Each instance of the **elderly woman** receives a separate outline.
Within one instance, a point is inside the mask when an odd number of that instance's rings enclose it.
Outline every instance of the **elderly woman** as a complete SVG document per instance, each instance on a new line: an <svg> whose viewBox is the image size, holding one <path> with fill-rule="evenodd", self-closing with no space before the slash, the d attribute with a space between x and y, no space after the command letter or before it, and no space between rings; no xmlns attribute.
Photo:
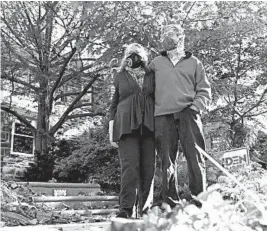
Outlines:
<svg viewBox="0 0 267 231"><path fill-rule="evenodd" d="M121 167L121 181L120 204L118 217L128 218L132 216L135 203L137 200L141 215L145 211L152 205L152 185L155 168L155 152L154 129L154 76L153 72L149 72L146 67L148 58L144 48L140 44L134 43L127 46L120 66L118 71L114 76L114 85L115 89L110 108L110 117L109 128L110 142L114 147L118 147Z"/></svg>

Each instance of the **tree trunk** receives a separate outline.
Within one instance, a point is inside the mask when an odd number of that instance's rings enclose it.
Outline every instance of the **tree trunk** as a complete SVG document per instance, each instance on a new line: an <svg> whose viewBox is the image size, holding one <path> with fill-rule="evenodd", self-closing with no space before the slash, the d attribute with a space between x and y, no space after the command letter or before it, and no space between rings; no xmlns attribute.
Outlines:
<svg viewBox="0 0 267 231"><path fill-rule="evenodd" d="M244 146L244 140L246 136L246 130L243 123L235 121L230 124L230 130L231 144L232 148L238 148Z"/></svg>
<svg viewBox="0 0 267 231"><path fill-rule="evenodd" d="M40 94L39 99L38 105L37 124L37 129L35 143L35 151L42 155L42 154L46 154L48 150L49 140L50 140L48 136L49 120L49 116L47 111L46 102L46 93L42 93L44 94Z"/></svg>

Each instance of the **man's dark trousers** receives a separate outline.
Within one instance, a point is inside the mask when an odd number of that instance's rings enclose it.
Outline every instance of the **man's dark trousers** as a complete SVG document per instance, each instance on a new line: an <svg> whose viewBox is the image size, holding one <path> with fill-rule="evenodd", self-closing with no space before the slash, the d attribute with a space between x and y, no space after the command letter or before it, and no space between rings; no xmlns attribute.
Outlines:
<svg viewBox="0 0 267 231"><path fill-rule="evenodd" d="M201 149L205 150L205 144L201 119L200 114L187 106L183 111L173 114L158 116L155 117L155 128L156 146L157 154L161 158L162 176L162 185L160 194L158 199L158 203L165 202L173 206L175 205L174 200L179 200L178 188L177 169L178 145L178 140L179 140L185 157L187 162L189 179L189 188L192 195L197 195L205 189L206 185L205 162L203 157L196 148L197 144Z"/></svg>
<svg viewBox="0 0 267 231"><path fill-rule="evenodd" d="M143 129L141 136L139 130L130 134L126 134L122 136L119 142L119 153L121 168L121 180L120 203L120 212L126 212L130 216L132 215L133 209L137 199L138 203L139 212L147 209L152 205L153 195L152 189L155 169L155 139L154 132L152 132L147 129ZM149 201L149 197L151 194L151 201ZM138 190L138 199L137 196L137 188Z"/></svg>

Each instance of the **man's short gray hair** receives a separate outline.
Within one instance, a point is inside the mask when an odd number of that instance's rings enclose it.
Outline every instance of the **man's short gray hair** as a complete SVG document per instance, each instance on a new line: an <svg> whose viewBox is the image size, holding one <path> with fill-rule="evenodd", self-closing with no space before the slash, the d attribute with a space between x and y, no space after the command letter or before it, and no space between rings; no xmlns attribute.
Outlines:
<svg viewBox="0 0 267 231"><path fill-rule="evenodd" d="M169 24L164 26L163 26L161 30L161 37L165 37L168 32L171 31L172 31L178 35L182 36L180 35L184 36L184 30L180 24Z"/></svg>

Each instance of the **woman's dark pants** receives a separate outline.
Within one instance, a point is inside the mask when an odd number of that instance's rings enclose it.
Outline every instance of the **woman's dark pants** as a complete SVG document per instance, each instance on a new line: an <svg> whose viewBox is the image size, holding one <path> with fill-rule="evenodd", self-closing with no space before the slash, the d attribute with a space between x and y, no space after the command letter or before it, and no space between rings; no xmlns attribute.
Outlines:
<svg viewBox="0 0 267 231"><path fill-rule="evenodd" d="M178 146L178 140L179 140L185 157L187 162L189 179L189 187L191 194L196 195L203 191L206 186L205 164L203 156L199 152L196 147L197 144L201 149L205 150L205 143L203 133L201 118L199 113L193 110L189 108L189 107L178 113L168 115L158 116L155 117L155 127L156 147L157 153L161 160L162 180L161 191L158 196L157 203L165 202L173 206L175 206L176 201L179 200L178 191L177 168Z"/></svg>
<svg viewBox="0 0 267 231"><path fill-rule="evenodd" d="M144 129L141 136L139 130L130 134L126 134L122 136L119 142L119 153L121 168L121 180L120 203L120 212L126 212L130 217L133 212L133 207L138 199L138 204L139 210L144 211L152 205L153 199L153 181L155 169L155 141L154 133Z"/></svg>

